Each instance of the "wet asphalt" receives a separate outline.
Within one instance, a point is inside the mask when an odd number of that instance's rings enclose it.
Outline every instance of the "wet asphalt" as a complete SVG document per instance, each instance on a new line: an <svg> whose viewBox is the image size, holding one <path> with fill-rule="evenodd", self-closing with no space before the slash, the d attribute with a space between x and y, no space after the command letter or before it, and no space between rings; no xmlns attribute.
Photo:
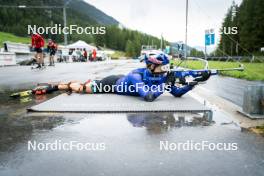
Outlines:
<svg viewBox="0 0 264 176"><path fill-rule="evenodd" d="M38 82L81 80L85 81L89 78L100 78L112 74L124 74L135 68L143 65L134 61L112 61L114 62L58 64L54 67L38 70L31 70L29 66L17 67L8 67L0 68L0 104L0 176L19 176L52 175L50 176L87 175L99 176L104 175L151 175L163 175L167 176L178 175L263 175L264 165L264 142L263 137L244 131L235 123L233 118L227 115L220 110L214 109L213 122L199 114L160 113L116 114L48 114L26 113L26 108L56 96L57 94L35 97L24 100L13 100L6 96L10 91L32 88ZM202 151L194 150L165 150L160 148L161 142L167 142L172 145L178 143L200 143L204 141L215 144L220 143L233 143L237 144L237 150L218 151L206 149ZM53 143L57 141L68 143L72 141L91 144L97 150L78 150L74 149L70 151L60 150L55 151L49 150L28 150L28 141L40 143ZM215 83L220 84L228 83L229 78L215 77L210 80L208 84L202 85L212 91L216 91L213 87ZM225 97L218 85L220 96ZM228 99L228 91L223 91ZM102 142L104 147L98 147ZM239 102L239 98L235 101Z"/></svg>

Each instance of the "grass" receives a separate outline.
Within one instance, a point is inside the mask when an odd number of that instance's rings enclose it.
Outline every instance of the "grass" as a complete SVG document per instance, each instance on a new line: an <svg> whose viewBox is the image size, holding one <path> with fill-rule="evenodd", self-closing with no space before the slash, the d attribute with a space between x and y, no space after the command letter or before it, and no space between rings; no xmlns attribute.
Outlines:
<svg viewBox="0 0 264 176"><path fill-rule="evenodd" d="M243 64L245 69L243 72L237 71L235 71L221 72L221 75L228 76L236 78L244 79L249 80L253 80L264 81L264 63L248 63L245 62L241 64ZM220 69L237 67L240 65L239 64L235 62L229 62L213 61L209 61L209 68L212 69L216 69L216 68ZM203 62L199 61L196 61L188 60L187 63L188 68L195 69L201 69L204 67ZM178 61L174 61L174 65L178 64L180 62ZM184 64L180 65L183 66L184 66Z"/></svg>
<svg viewBox="0 0 264 176"><path fill-rule="evenodd" d="M122 51L116 51L111 55L111 59L116 60L123 57L126 57L126 53Z"/></svg>
<svg viewBox="0 0 264 176"><path fill-rule="evenodd" d="M3 47L3 42L8 41L13 42L22 43L26 44L31 43L31 39L27 37L19 37L9 33L1 32L0 33L0 47Z"/></svg>
<svg viewBox="0 0 264 176"><path fill-rule="evenodd" d="M250 128L249 129L250 131L256 133L256 134L260 134L260 135L264 136L264 123L263 125Z"/></svg>

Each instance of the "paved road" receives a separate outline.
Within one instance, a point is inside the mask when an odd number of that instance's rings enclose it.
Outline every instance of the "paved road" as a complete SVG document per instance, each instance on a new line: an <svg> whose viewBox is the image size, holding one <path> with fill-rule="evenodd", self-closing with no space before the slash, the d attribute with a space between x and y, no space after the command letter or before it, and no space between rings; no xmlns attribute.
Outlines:
<svg viewBox="0 0 264 176"><path fill-rule="evenodd" d="M51 82L64 81L79 80L84 82L88 79L100 78L112 74L119 74L126 73L130 70L139 66L142 66L142 64L132 60L128 61L109 61L103 62L81 63L59 63L54 67L46 67L46 69L40 70L35 70L37 69L31 70L31 66L20 66L0 67L0 90L21 89L29 88L35 85L40 82Z"/></svg>
<svg viewBox="0 0 264 176"><path fill-rule="evenodd" d="M128 61L113 61L105 62L83 63L60 63L56 64L56 67L47 67L47 69L41 70L31 70L29 66L0 67L0 90L28 89L40 82L60 81L64 81L79 80L84 82L88 79L100 78L112 74L125 74L131 70L138 67L144 67L144 65L134 60L130 60ZM213 76L208 80L206 84L200 86L207 89L211 91L215 94L224 98L242 107L243 101L243 94L245 87L249 85L264 84L264 82L256 81L249 81L226 77L220 76Z"/></svg>
<svg viewBox="0 0 264 176"><path fill-rule="evenodd" d="M157 114L39 114L26 113L25 108L42 101L38 96L31 101L24 103L18 100L11 100L3 94L0 100L0 176L33 176L37 175L64 176L72 175L85 176L89 175L98 176L144 175L157 176L162 175L166 176L179 175L223 175L227 176L240 175L244 176L251 175L257 176L263 175L264 165L264 142L263 137L241 131L239 124L233 123L234 119L216 108L214 112L214 123L210 123L198 114L173 114L169 113ZM32 70L28 67L14 67L0 68L0 86L2 90L21 88L29 88L38 82L57 81L63 80L68 81L74 79L84 81L88 78L99 78L110 74L125 73L141 64L132 61L113 61L115 62L89 63L59 64L54 68L48 68L44 70ZM99 143L104 143L106 150L98 151L73 150L69 151L28 151L28 141L40 143L54 143L57 139L64 143L75 141L83 144L88 143L94 146ZM221 143L229 144L234 143L239 149L232 151L212 151L207 148L203 151L188 150L160 150L160 141L169 143L172 147L179 143L200 143L207 141L213 145Z"/></svg>

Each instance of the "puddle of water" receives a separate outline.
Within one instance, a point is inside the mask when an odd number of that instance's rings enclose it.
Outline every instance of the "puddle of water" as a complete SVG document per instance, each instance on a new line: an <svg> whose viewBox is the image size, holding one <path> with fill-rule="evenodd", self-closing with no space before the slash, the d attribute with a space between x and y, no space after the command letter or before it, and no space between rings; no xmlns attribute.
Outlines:
<svg viewBox="0 0 264 176"><path fill-rule="evenodd" d="M44 95L38 96L30 96L18 99L14 99L9 97L12 92L2 92L0 95L0 151L9 151L13 150L16 144L20 142L27 140L31 135L34 129L51 129L63 123L64 119L62 116L45 116L41 115L37 117L32 116L28 116L26 109L32 105L40 103L49 99L57 95L57 94Z"/></svg>
<svg viewBox="0 0 264 176"><path fill-rule="evenodd" d="M31 176L40 175L60 176L61 175L124 175L163 175L167 176L174 175L205 175L261 175L264 168L263 160L264 156L264 143L263 138L247 133L242 133L231 125L221 125L223 115L219 112L214 113L213 122L210 122L200 114L180 113L140 113L118 114L34 114L26 114L25 108L42 101L38 99L24 103L17 100L11 100L6 97L3 97L1 104L0 153L0 175L10 176L23 175ZM172 143L191 141L197 142L206 141L214 143L222 142L229 143L237 143L239 147L239 151L160 151L160 141L168 141ZM59 140L63 143L74 141L82 143L104 143L106 148L104 151L80 151L76 150L68 151L28 151L28 141L35 141L39 143L52 143Z"/></svg>
<svg viewBox="0 0 264 176"><path fill-rule="evenodd" d="M51 129L47 128L43 130L42 128L27 131L27 136L25 140L17 142L13 150L8 152L2 152L0 156L1 162L0 175L25 175L29 176L38 175L88 175L129 175L163 175L167 176L176 174L183 175L222 175L250 175L250 173L256 175L261 175L264 166L262 162L264 155L263 151L264 147L264 143L260 141L258 137L246 133L242 133L238 130L228 129L221 126L214 125L204 126L204 119L198 114L173 114L169 113L149 114L66 114L62 117L73 123L65 123ZM228 143L238 143L239 151L168 151L160 150L160 141L168 141L172 143L191 141L195 142L208 141L214 143L221 142ZM101 151L87 151L79 150L66 151L62 150L56 151L28 151L28 141L35 141L38 143L51 143L57 140L67 144L71 141L76 141L82 143L105 143L105 150ZM78 120L74 120L75 116Z"/></svg>

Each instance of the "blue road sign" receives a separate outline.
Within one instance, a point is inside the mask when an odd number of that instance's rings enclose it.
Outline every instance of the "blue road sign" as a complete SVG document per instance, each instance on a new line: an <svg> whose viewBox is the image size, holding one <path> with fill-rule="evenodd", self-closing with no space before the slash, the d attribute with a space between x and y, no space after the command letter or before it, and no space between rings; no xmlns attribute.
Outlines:
<svg viewBox="0 0 264 176"><path fill-rule="evenodd" d="M211 34L211 45L214 45L215 43L215 34Z"/></svg>
<svg viewBox="0 0 264 176"><path fill-rule="evenodd" d="M215 34L214 33L212 34L205 34L205 45L208 45L206 46L210 45L214 45L215 43Z"/></svg>

